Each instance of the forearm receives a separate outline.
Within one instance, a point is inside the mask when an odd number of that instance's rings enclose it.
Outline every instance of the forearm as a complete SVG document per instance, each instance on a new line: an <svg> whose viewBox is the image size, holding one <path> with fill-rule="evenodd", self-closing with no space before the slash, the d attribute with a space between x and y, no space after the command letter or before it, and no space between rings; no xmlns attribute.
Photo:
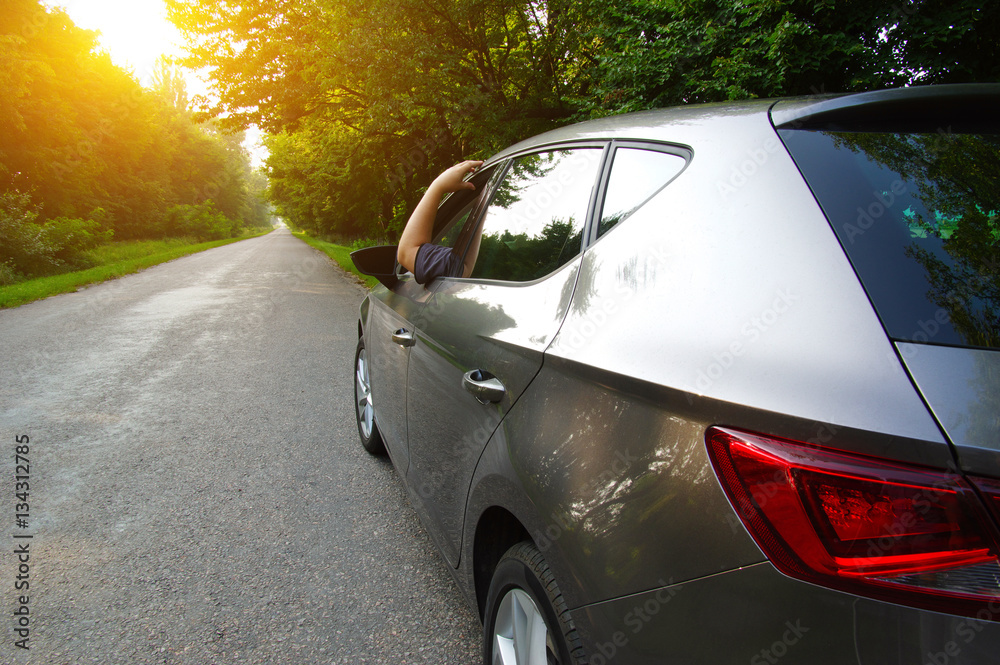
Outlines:
<svg viewBox="0 0 1000 665"><path fill-rule="evenodd" d="M442 197L448 192L436 179L428 188L411 215L401 235L397 251L397 260L403 267L412 272L414 267L417 252L420 246L432 240L433 228L437 209Z"/></svg>

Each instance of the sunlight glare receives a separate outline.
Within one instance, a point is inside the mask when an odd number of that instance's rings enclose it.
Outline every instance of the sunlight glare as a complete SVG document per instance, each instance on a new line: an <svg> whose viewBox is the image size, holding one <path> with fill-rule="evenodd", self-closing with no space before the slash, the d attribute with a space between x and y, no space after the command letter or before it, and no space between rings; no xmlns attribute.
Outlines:
<svg viewBox="0 0 1000 665"><path fill-rule="evenodd" d="M158 57L162 55L176 56L182 54L182 39L178 30L166 19L166 9L162 0L63 0L53 3L64 8L76 25L86 29L100 31L99 43L107 51L115 64L125 69L134 71L137 78L146 86L151 82L153 69ZM188 76L189 89L194 81Z"/></svg>
<svg viewBox="0 0 1000 665"><path fill-rule="evenodd" d="M62 7L78 27L100 32L99 41L100 47L107 51L116 65L132 72L143 86L152 85L155 63L161 55L184 56L183 39L176 27L169 21L163 0L55 0L52 5ZM260 166L267 152L260 142L260 132L254 126L247 131L247 140L244 144L250 152L254 166ZM190 98L196 95L210 95L209 85L194 71L182 69Z"/></svg>

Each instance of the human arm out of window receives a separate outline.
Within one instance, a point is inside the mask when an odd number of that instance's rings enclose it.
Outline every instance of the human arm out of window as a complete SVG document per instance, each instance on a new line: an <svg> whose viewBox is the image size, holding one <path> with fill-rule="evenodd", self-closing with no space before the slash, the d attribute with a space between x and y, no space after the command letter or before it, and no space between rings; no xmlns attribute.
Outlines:
<svg viewBox="0 0 1000 665"><path fill-rule="evenodd" d="M437 208L445 194L466 189L476 189L473 184L464 180L465 176L481 166L483 162L476 160L467 160L448 169L438 176L430 185L411 215L401 235L397 251L397 261L407 270L413 273L416 260L416 256L420 246L431 241Z"/></svg>

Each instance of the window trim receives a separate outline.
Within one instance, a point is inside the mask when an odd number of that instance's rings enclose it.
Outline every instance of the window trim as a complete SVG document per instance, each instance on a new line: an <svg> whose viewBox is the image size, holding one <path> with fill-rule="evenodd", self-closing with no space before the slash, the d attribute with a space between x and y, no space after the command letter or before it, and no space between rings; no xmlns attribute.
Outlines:
<svg viewBox="0 0 1000 665"><path fill-rule="evenodd" d="M473 206L468 218L472 219L481 214L484 209L483 201L489 196L489 185L498 168L503 173L509 166L509 162L499 161L492 164L485 165L478 170L469 181L474 180L484 174L488 174L480 188L474 192ZM449 228L448 223L454 214L460 211L462 207L452 210L455 206L455 192L449 192L442 200L435 211L438 218L443 211L447 216L440 221L436 217L432 231L432 243L438 243ZM396 261L395 272L398 279L412 274ZM438 281L446 277L437 277Z"/></svg>
<svg viewBox="0 0 1000 665"><path fill-rule="evenodd" d="M694 149L682 144L651 140L622 138L609 139L591 139L556 142L537 145L505 155L495 162L487 162L481 170L495 168L499 171L491 186L480 199L470 216L478 226L483 223L487 209L493 201L499 184L506 175L514 161L521 157L553 151L592 148L602 149L602 153L594 186L591 193L584 222L580 252L575 257L552 272L530 281L514 281L467 277L441 277L434 281L455 280L465 283L476 283L502 285L513 287L530 286L546 279L574 261L590 247L615 229L610 230L602 236L598 237L599 224L610 179L614 153L620 148L638 149L669 154L683 158L685 165L656 192L658 193L671 184L686 171L694 157ZM445 225L435 230L434 238L439 239L445 229ZM448 203L450 196L439 207L439 211Z"/></svg>
<svg viewBox="0 0 1000 665"><path fill-rule="evenodd" d="M508 155L498 162L502 171L496 179L489 191L473 214L476 216L475 224L479 227L485 220L485 215L497 192L499 183L504 179L515 160L527 156L564 150L583 149L598 149L602 150L581 230L582 239L579 250L574 257L551 272L530 281L519 281L469 277L442 277L438 280L458 280L462 282L503 285L516 287L533 285L548 278L578 258L587 247L597 194L600 189L611 142L607 140L588 140L555 143L537 146ZM463 252L463 262L466 257Z"/></svg>
<svg viewBox="0 0 1000 665"><path fill-rule="evenodd" d="M470 219L474 218L481 214L486 205L484 202L492 196L492 190L509 167L510 160L482 167L477 172L469 181L473 181L483 174L487 174L482 184L473 198L474 204L470 214ZM438 242L449 228L448 223L452 215L462 209L450 210L454 205L453 199L462 192L451 192L441 201L435 214L439 215L443 212L447 213L448 219L439 221L436 218L432 234L432 242ZM494 176L499 176L495 181Z"/></svg>

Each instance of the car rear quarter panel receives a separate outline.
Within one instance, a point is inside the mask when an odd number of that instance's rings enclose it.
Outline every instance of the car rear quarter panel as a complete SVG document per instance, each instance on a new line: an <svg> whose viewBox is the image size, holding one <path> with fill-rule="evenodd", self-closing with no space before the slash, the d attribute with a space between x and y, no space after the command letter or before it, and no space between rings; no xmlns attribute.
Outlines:
<svg viewBox="0 0 1000 665"><path fill-rule="evenodd" d="M910 382L834 234L805 183L763 116L725 118L710 126L678 126L675 141L690 145L695 155L687 170L646 206L654 206L658 214L624 222L587 251L570 314L548 353L552 356L712 398L822 422L943 444L942 436ZM947 448L932 444L925 450L902 450L900 455L931 463L947 460Z"/></svg>

